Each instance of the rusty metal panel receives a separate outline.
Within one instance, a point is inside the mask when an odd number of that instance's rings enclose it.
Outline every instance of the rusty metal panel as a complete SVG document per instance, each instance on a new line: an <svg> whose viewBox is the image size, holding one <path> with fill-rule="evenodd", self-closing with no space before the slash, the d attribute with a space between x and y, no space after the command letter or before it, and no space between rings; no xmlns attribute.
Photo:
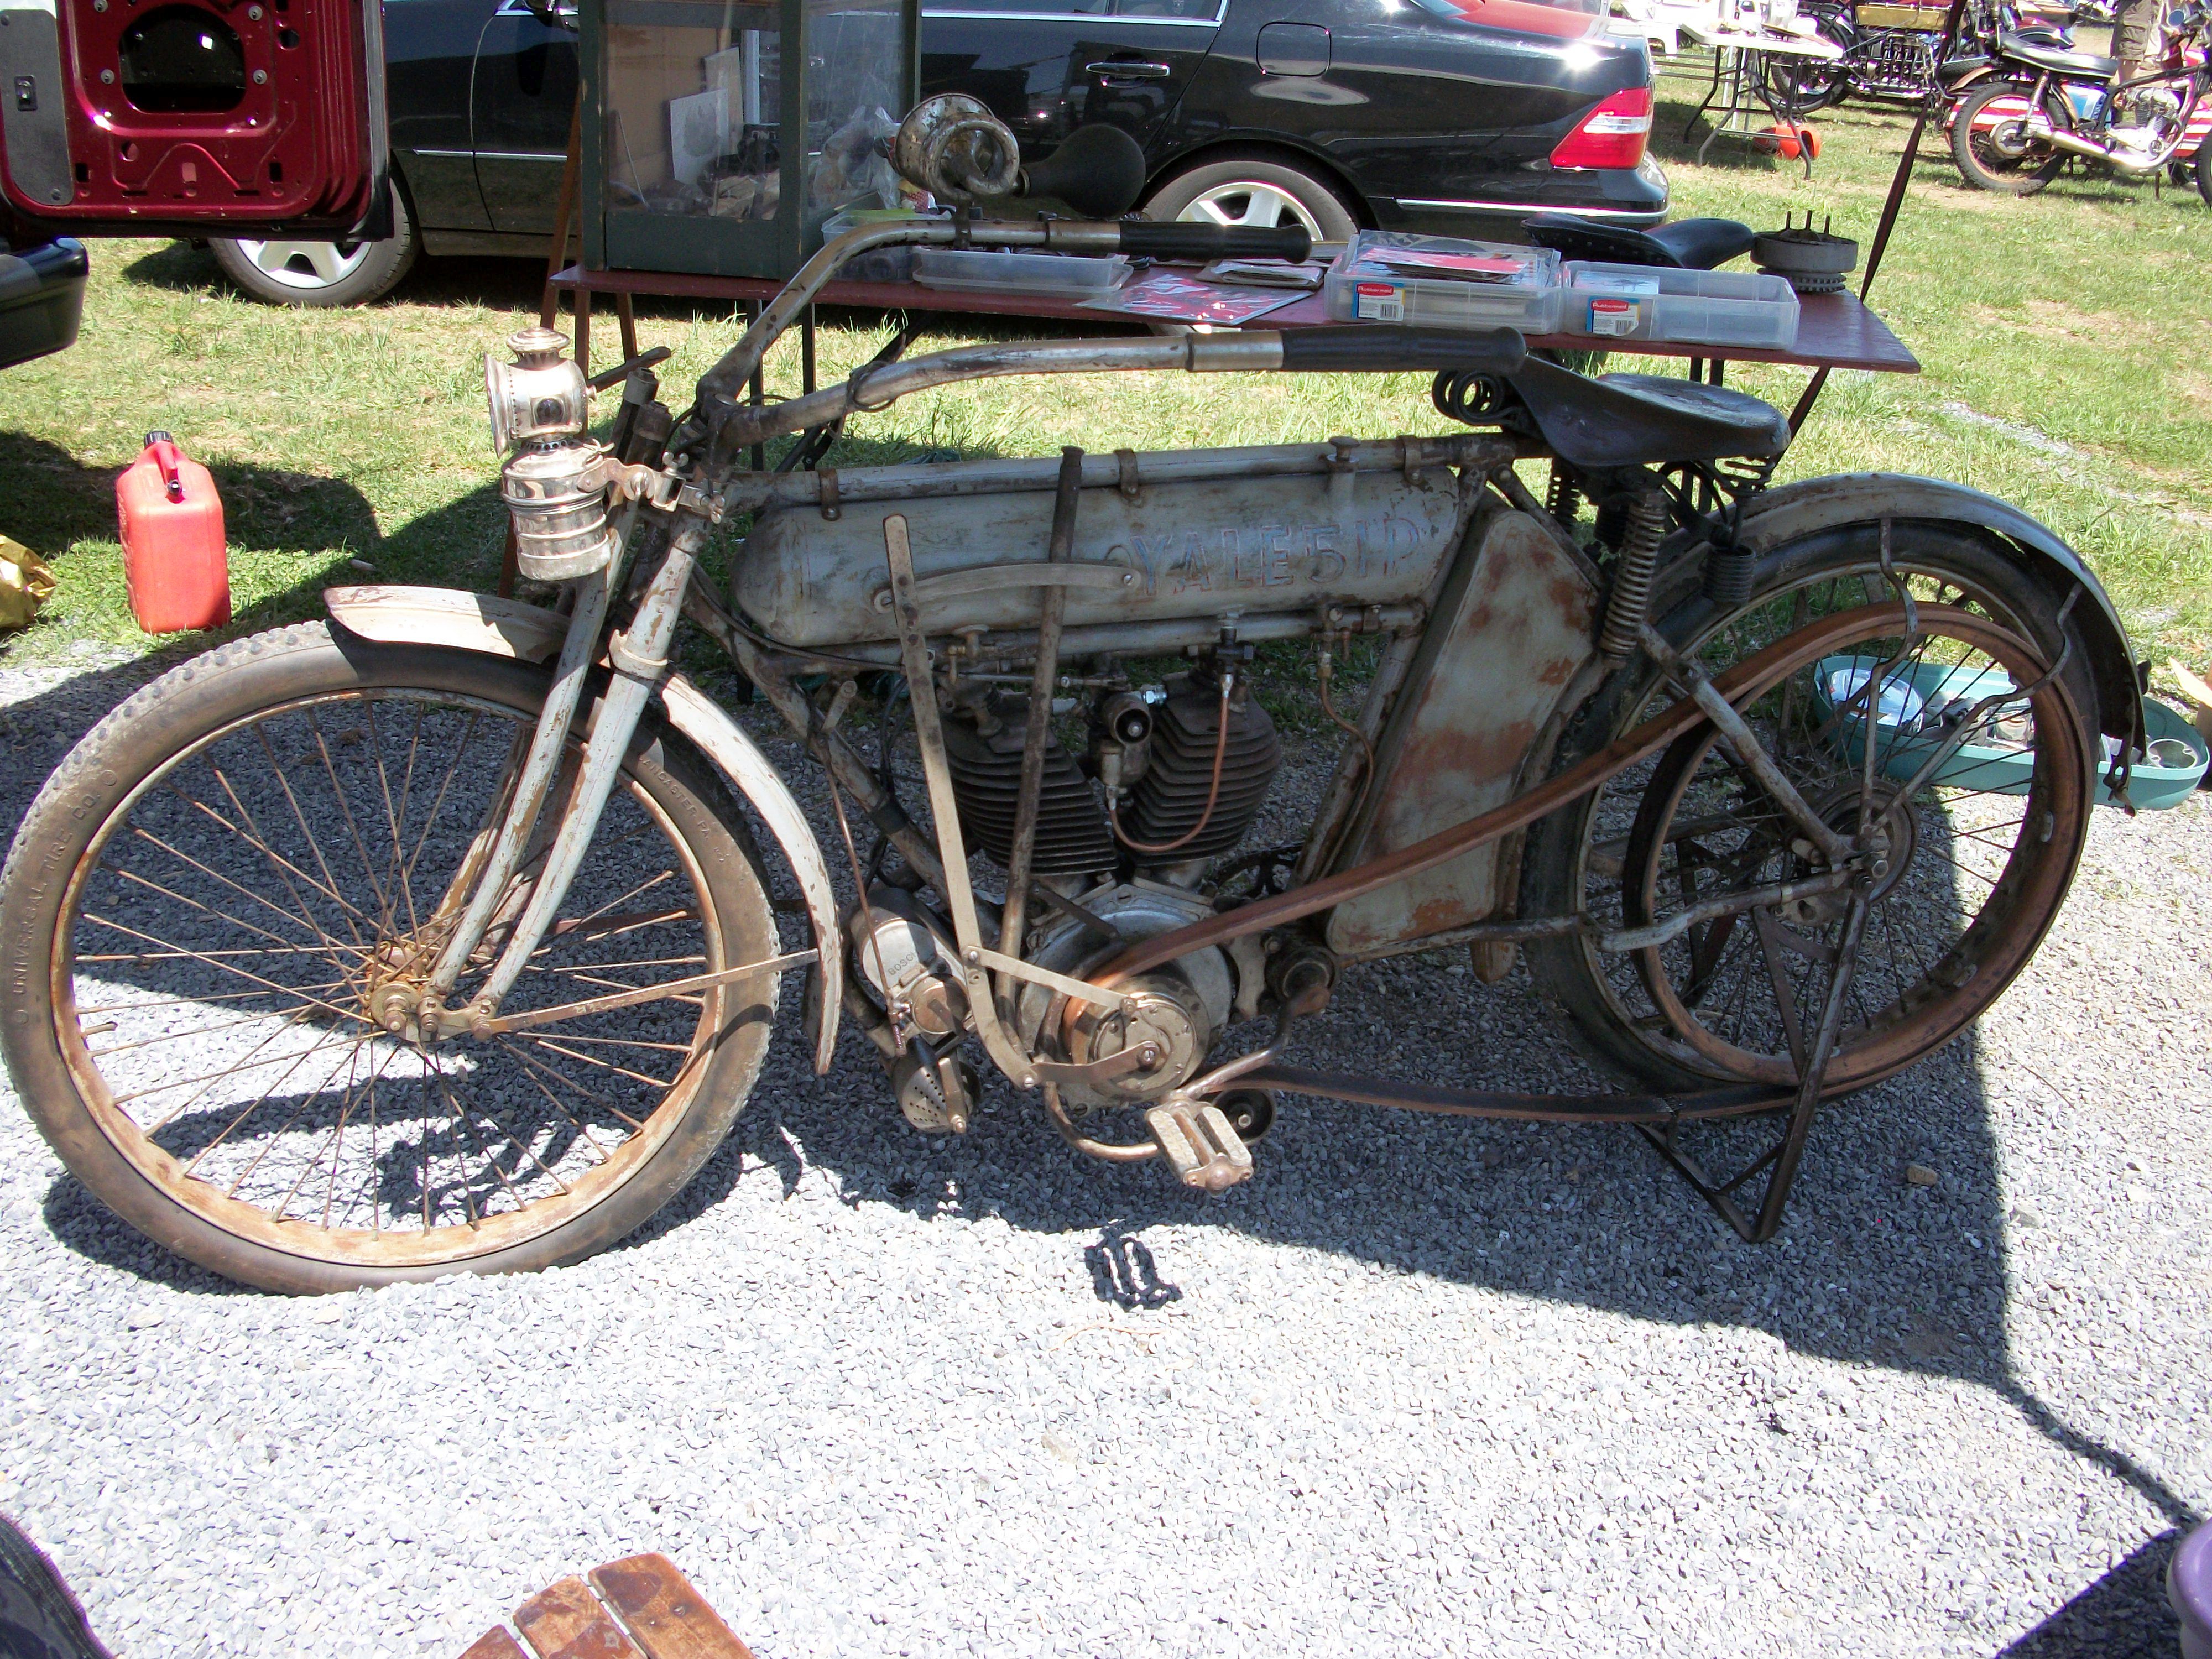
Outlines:
<svg viewBox="0 0 2212 1659"><path fill-rule="evenodd" d="M1222 618L1401 605L1421 598L1461 537L1472 494L1446 466L1419 464L1389 470L1332 469L1326 451L1304 447L1301 472L1273 472L1257 465L1246 476L1153 479L1139 463L1137 488L1094 487L1083 490L1070 562L1117 572L1115 580L1066 588L1066 627L1194 621L1206 638ZM789 504L762 512L735 566L732 593L739 609L775 640L793 646L850 645L896 639L885 580L881 512ZM1043 561L1056 498L1048 473L1036 486L902 501L920 588L988 567ZM989 585L931 605L931 630L1034 629L1039 611L1039 589L994 571Z"/></svg>
<svg viewBox="0 0 2212 1659"><path fill-rule="evenodd" d="M669 1559L659 1553L647 1553L599 1566L587 1575L592 1586L617 1613L650 1659L753 1659L750 1652Z"/></svg>
<svg viewBox="0 0 2212 1659"><path fill-rule="evenodd" d="M514 1613L514 1623L541 1659L646 1659L580 1578L571 1577L560 1580L521 1605Z"/></svg>
<svg viewBox="0 0 2212 1659"><path fill-rule="evenodd" d="M1457 561L1403 693L1376 750L1382 785L1363 808L1364 825L1339 867L1366 862L1475 817L1511 799L1521 760L1594 647L1597 592L1544 527L1524 514L1500 509L1474 524L1474 556ZM1477 848L1437 868L1347 902L1331 913L1327 936L1330 947L1346 953L1435 933L1486 917L1498 905L1495 844Z"/></svg>

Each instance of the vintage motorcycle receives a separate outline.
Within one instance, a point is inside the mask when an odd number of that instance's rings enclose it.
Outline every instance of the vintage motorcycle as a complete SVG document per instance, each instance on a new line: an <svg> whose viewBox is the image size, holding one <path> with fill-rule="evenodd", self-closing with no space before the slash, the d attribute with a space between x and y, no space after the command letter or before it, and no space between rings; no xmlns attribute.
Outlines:
<svg viewBox="0 0 2212 1659"><path fill-rule="evenodd" d="M2212 9L2202 0L2185 0L2166 13L2162 61L2142 76L2122 82L2118 60L2018 33L2002 33L1985 55L1954 58L1941 72L1945 92L1954 102L1947 117L1954 161L1969 185L2016 196L2039 192L2076 157L2103 163L2122 175L2141 177L2169 171L2179 183L2191 171L2207 204L2212 205L2212 150L2204 143L2212 118L2203 94L2212 84L2212 57L2206 52Z"/></svg>
<svg viewBox="0 0 2212 1659"><path fill-rule="evenodd" d="M1800 8L1821 38L1839 47L1842 56L1832 60L1771 56L1763 60L1762 71L1770 97L1779 112L1802 118L1854 95L1874 101L1921 106L1942 94L1947 76L1954 81L1962 71L1954 65L1986 63L2001 33L2010 33L2061 50L2070 44L2063 30L2045 18L2024 19L2012 0L1971 0L1962 9L1957 39L1946 46L1948 6L1874 0L1815 0Z"/></svg>
<svg viewBox="0 0 2212 1659"><path fill-rule="evenodd" d="M1818 1103L1899 1073L1956 1036L2021 971L2066 894L2099 785L2124 792L2140 697L2122 625L2081 558L2024 514L1953 483L1865 473L1768 487L1791 430L1772 406L1722 385L1620 373L1590 380L1528 354L1518 335L1376 325L967 345L901 361L891 349L840 384L775 402L745 393L764 356L845 259L901 243L1195 257L1305 254L1302 230L969 217L853 229L817 253L672 414L647 356L599 377L623 397L604 441L588 435L587 382L550 331L525 330L486 378L522 570L560 587L557 605L419 587L331 590L329 619L235 641L159 678L114 711L62 763L20 827L0 888L8 1060L19 1092L71 1170L130 1224L221 1274L288 1292L569 1262L622 1237L679 1189L727 1132L760 1075L796 972L806 1051L826 1071L848 1018L881 1058L890 1098L916 1130L960 1133L977 1109L979 1054L1077 1150L1216 1190L1248 1177L1280 1093L1446 1114L1632 1126L1747 1238L1773 1234ZM847 421L925 388L1002 374L1427 373L1445 434L811 470ZM1455 948L1495 981L1516 955L1630 1091L1549 1097L1319 1073L1289 1063L1300 1029L1362 963ZM1310 693L1345 737L1302 836L1250 845L1284 750L1256 684L1290 646L1311 650ZM720 646L813 759L815 815L739 723L670 662L681 617ZM1764 1132L1773 1139L1737 1174L1707 1170L1706 1139ZM940 191L990 170L933 149L902 166ZM1353 658L1372 665L1356 714L1334 702ZM788 441L786 471L747 463L755 446ZM730 550L727 588L702 574L718 537Z"/></svg>

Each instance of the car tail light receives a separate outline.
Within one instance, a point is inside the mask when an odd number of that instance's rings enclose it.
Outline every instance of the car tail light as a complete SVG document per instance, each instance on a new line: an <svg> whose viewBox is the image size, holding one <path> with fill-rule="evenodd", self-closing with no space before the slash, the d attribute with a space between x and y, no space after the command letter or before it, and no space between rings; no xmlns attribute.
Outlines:
<svg viewBox="0 0 2212 1659"><path fill-rule="evenodd" d="M1652 96L1649 88L1632 88L1613 93L1600 102L1556 147L1549 158L1553 167L1571 168L1633 168L1643 160L1652 122Z"/></svg>

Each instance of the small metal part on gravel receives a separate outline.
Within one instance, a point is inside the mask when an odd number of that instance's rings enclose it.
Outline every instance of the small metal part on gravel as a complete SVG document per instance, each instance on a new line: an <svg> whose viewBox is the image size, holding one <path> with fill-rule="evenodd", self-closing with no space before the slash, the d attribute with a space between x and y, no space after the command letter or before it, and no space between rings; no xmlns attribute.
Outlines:
<svg viewBox="0 0 2212 1659"><path fill-rule="evenodd" d="M914 1135L858 1042L818 1081L794 1035L779 1045L736 1132L684 1194L631 1240L576 1267L522 1278L443 1280L309 1302L246 1293L181 1262L113 1219L76 1186L0 1089L0 1504L54 1555L107 1644L125 1657L451 1656L542 1586L621 1555L665 1552L763 1658L823 1655L1995 1655L2047 1625L2051 1652L2172 1652L2158 1574L2181 1528L2212 1506L2212 957L2197 882L2212 862L2212 811L2201 798L2169 814L2099 812L2075 892L2028 973L1967 1040L1820 1119L1780 1239L1743 1246L1626 1133L1432 1121L1287 1100L1250 1182L1216 1199L1076 1158L1000 1085L966 1138ZM1477 984L1462 951L1357 970L1295 1060L1528 1089L1591 1083L1516 969L1495 988ZM145 673L0 672L0 806L11 823L74 738ZM1897 1174L1908 1159L1942 1176L1908 1194Z"/></svg>

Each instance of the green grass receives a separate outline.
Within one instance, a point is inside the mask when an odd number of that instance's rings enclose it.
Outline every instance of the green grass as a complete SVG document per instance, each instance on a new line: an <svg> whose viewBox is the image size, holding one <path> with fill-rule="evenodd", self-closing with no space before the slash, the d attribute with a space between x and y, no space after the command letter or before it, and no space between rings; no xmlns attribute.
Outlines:
<svg viewBox="0 0 2212 1659"><path fill-rule="evenodd" d="M0 374L0 529L49 557L62 584L44 617L0 646L6 661L161 648L135 629L124 595L111 485L149 428L165 427L217 474L228 512L237 631L313 615L321 586L364 578L483 586L495 576L502 528L479 387L481 356L535 313L533 268L525 262L429 261L392 301L367 312L299 313L262 306L229 294L208 256L179 243L98 243L82 340L70 352ZM2113 592L2144 655L2212 656L2212 370L2203 342L2212 336L2212 214L2193 192L2071 178L2024 202L1968 191L1933 133L1873 300L1927 367L1921 376L1837 374L1783 476L1878 467L1953 477L2018 503L2082 550ZM1422 378L1102 376L947 387L858 422L840 459L848 465L946 447L969 454L1049 454L1065 442L1095 449L1267 442L1438 429ZM1765 228L1807 208L1833 214L1837 229L1869 238L1907 122L1849 106L1817 119L1826 146L1809 182L1797 166L1722 140L1703 167L1679 141L1689 82L1662 78L1658 140L1681 216L1717 212ZM642 337L675 349L665 382L675 397L737 336L728 313L653 301L641 309ZM881 317L832 319L822 331L825 375L864 360L888 332ZM1787 406L1804 383L1802 370L1741 368L1734 380ZM771 387L796 391L795 345L771 365Z"/></svg>

